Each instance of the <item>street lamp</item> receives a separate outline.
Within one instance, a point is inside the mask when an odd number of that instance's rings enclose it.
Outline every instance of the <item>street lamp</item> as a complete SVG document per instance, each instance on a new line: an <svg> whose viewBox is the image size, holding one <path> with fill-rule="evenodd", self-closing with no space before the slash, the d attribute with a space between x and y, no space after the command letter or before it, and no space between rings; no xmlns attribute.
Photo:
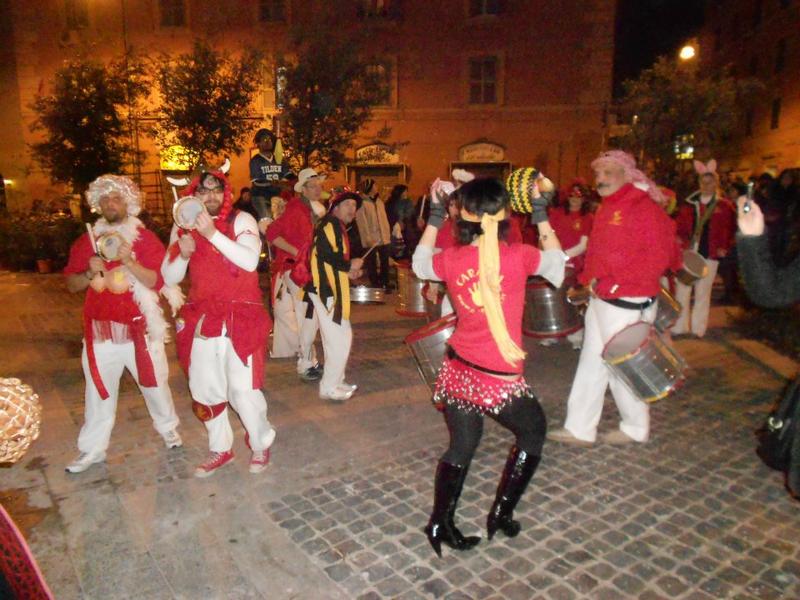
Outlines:
<svg viewBox="0 0 800 600"><path fill-rule="evenodd" d="M697 56L697 43L691 42L684 45L680 50L678 55L680 60L686 62L695 59Z"/></svg>

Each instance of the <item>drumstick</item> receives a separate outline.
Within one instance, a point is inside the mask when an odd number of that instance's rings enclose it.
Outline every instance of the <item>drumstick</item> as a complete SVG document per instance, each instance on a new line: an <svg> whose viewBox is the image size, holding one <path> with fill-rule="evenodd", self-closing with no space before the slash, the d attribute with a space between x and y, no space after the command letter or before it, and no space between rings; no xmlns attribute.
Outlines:
<svg viewBox="0 0 800 600"><path fill-rule="evenodd" d="M366 258L379 244L377 243L370 247L364 255L361 256L362 260Z"/></svg>
<svg viewBox="0 0 800 600"><path fill-rule="evenodd" d="M92 227L90 223L85 223L86 227L92 249L93 249L94 254L102 259L102 257L99 252L97 246L94 236ZM102 271L99 273L102 278L104 275Z"/></svg>

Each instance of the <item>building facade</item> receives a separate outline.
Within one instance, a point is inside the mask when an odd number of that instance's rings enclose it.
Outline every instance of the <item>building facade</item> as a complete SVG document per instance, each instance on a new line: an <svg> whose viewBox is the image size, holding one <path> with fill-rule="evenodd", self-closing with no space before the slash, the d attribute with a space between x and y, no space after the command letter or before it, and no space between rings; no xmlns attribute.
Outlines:
<svg viewBox="0 0 800 600"><path fill-rule="evenodd" d="M354 184L360 177L373 176L385 190L397 182L407 183L415 196L435 177L447 177L454 165L501 176L514 166L535 165L560 182L589 172L589 164L603 145L604 118L611 99L616 1L612 0L581 0L513 2L509 0L340 0L335 9L352 13L353 22L362 22L369 46L379 53L389 92L353 145L350 164L331 176L334 182ZM214 47L235 52L252 44L274 57L289 52L289 31L323 3L318 0L44 0L38 2L4 0L10 30L0 71L0 112L8 126L5 143L0 146L0 172L8 181L10 208L23 208L35 199L64 193L31 160L26 147L38 138L29 131L33 116L29 107L36 93L49 90L55 70L68 58L87 56L102 60L121 56L127 49L150 54L187 52L196 37L207 38ZM141 174L142 185L153 198L166 196L159 168L160 149L143 134L139 142L149 156ZM253 123L270 127L279 112L275 102L275 73L265 73L262 92L252 108ZM252 148L232 158L232 179L236 188L247 184L247 164ZM391 130L391 140L404 142L396 148L386 148L377 141L380 130Z"/></svg>
<svg viewBox="0 0 800 600"><path fill-rule="evenodd" d="M754 109L748 112L742 125L745 136L737 151L722 159L722 168L742 177L768 172L774 175L787 168L800 168L800 47L800 0L715 0L708 3L705 26L699 41L701 66L714 69L729 64L736 75L757 77L765 85Z"/></svg>

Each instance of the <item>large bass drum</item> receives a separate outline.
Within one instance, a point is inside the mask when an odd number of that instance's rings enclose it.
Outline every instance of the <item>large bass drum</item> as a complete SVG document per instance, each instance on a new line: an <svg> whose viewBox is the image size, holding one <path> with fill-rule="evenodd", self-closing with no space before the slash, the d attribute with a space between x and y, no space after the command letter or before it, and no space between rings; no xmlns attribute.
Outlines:
<svg viewBox="0 0 800 600"><path fill-rule="evenodd" d="M652 402L665 397L684 382L687 364L671 345L664 340L652 324L640 320L626 327L613 336L603 349L602 358L611 369L641 401Z"/></svg>
<svg viewBox="0 0 800 600"><path fill-rule="evenodd" d="M541 338L562 337L575 332L583 327L583 319L579 309L567 300L567 291L575 285L576 277L573 269L567 267L564 280L560 288L556 288L542 277L535 276L529 278L526 287L526 295L523 322L523 333L528 336Z"/></svg>
<svg viewBox="0 0 800 600"><path fill-rule="evenodd" d="M426 325L409 334L404 341L409 348L416 364L419 373L422 379L428 386L433 391L437 376L443 362L447 346L447 342L455 330L457 319L454 313Z"/></svg>
<svg viewBox="0 0 800 600"><path fill-rule="evenodd" d="M403 316L420 317L426 317L425 301L423 296L422 289L426 282L416 277L412 270L410 262L406 261L397 261L398 289L396 313Z"/></svg>

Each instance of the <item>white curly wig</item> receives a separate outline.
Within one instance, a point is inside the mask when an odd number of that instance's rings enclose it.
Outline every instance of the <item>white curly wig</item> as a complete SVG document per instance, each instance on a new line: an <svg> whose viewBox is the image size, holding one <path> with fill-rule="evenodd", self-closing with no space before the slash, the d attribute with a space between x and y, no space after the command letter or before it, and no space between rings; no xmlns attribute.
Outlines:
<svg viewBox="0 0 800 600"><path fill-rule="evenodd" d="M135 183L128 177L107 174L100 176L90 184L86 192L86 199L92 211L96 213L100 213L100 199L112 193L119 193L125 202L127 207L127 214L130 216L135 216L139 214L143 200L143 194Z"/></svg>

